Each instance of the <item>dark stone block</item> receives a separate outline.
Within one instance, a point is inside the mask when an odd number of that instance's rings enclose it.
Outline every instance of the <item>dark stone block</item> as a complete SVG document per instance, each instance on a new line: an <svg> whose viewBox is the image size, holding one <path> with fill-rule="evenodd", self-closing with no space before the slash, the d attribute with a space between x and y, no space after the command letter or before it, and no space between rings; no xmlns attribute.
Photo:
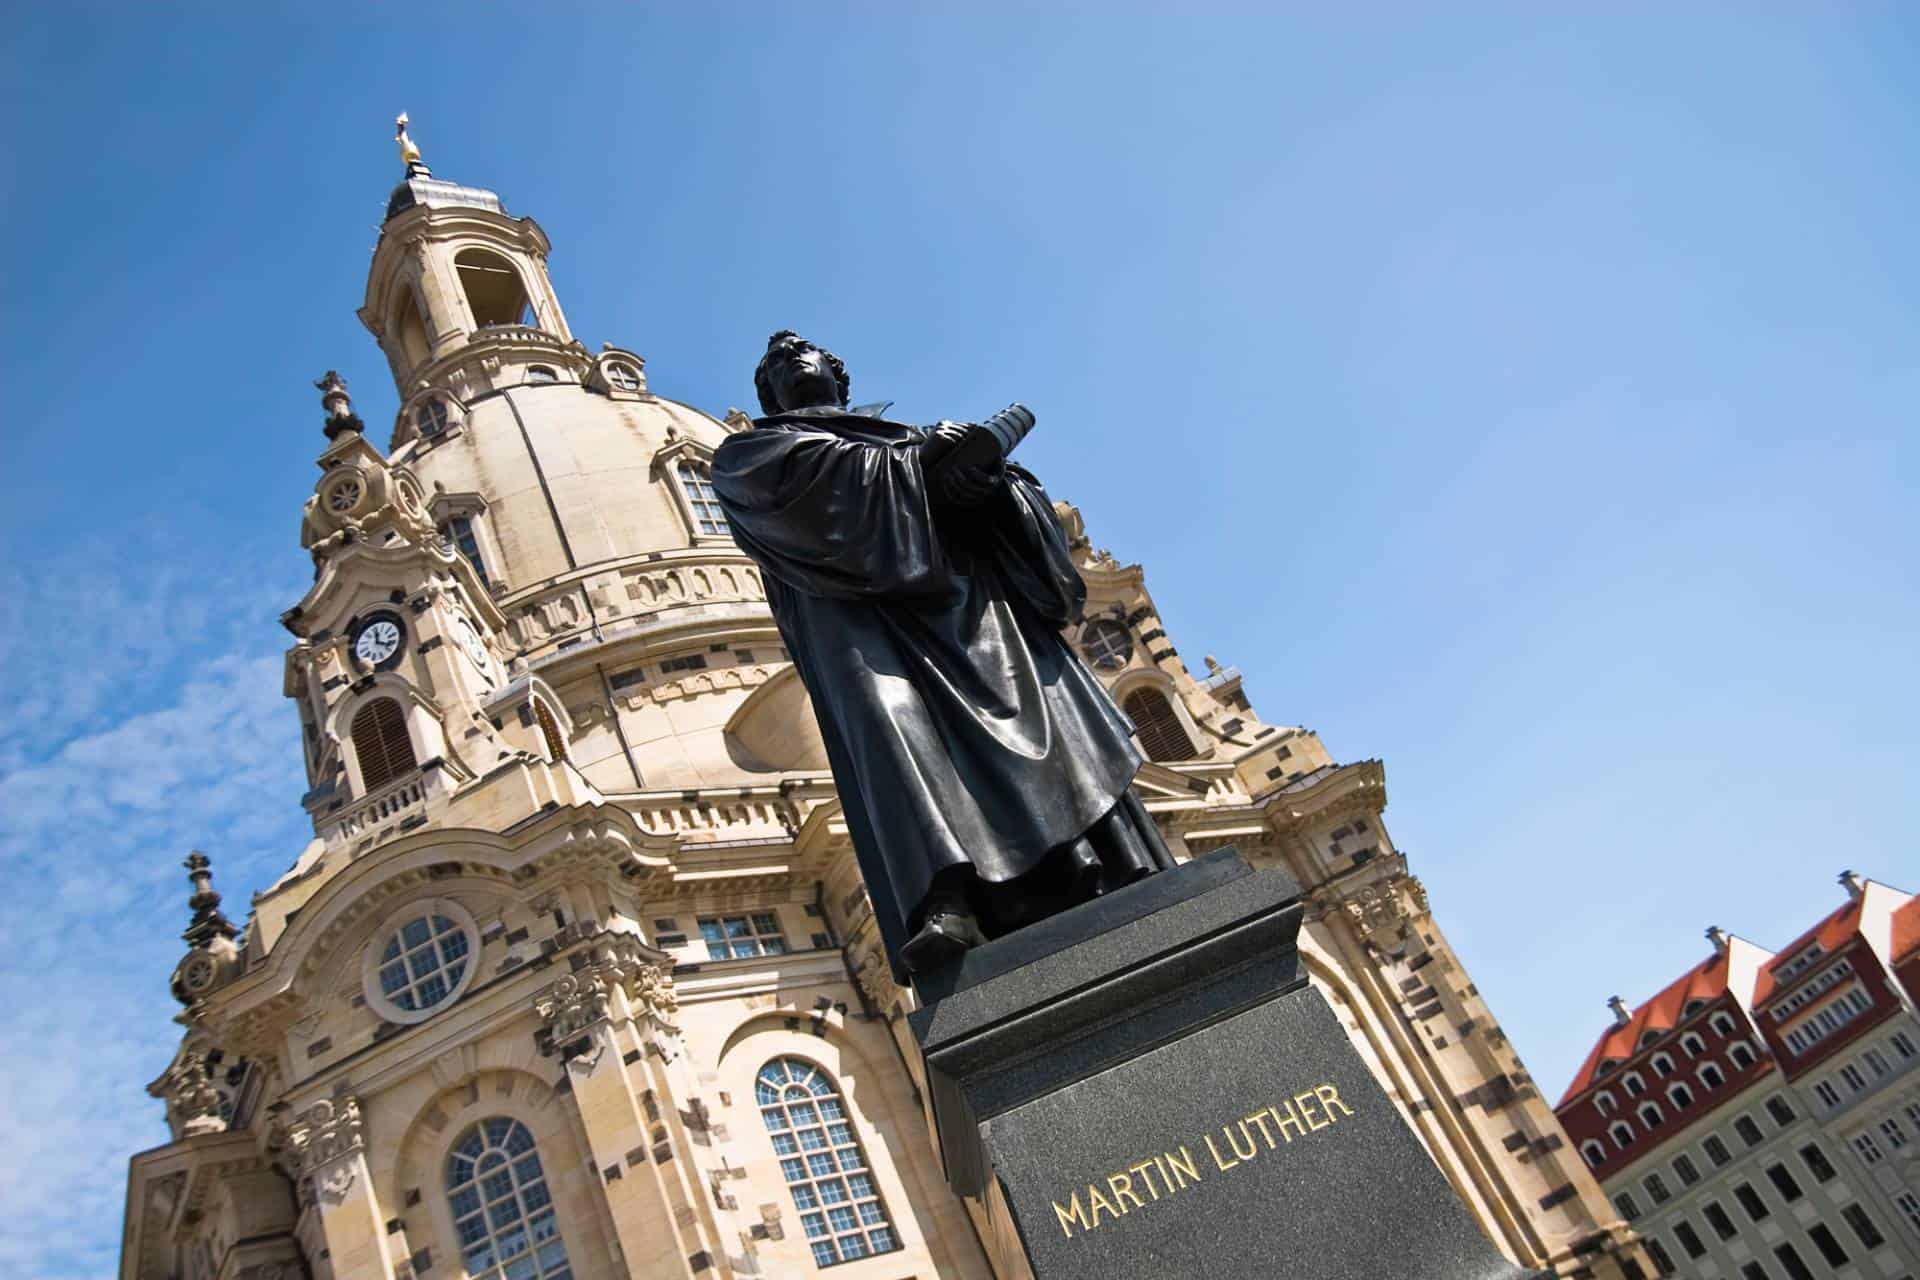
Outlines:
<svg viewBox="0 0 1920 1280"><path fill-rule="evenodd" d="M1335 1280L1516 1280L1525 1273L1495 1252L1356 1052L1322 997L1308 987L1295 950L1303 912L1297 888L1283 872L1253 869L1225 848L974 950L953 968L919 984L926 1007L909 1017L923 1052L941 1155L953 1188L1002 1210L1039 1280L1298 1275Z"/></svg>

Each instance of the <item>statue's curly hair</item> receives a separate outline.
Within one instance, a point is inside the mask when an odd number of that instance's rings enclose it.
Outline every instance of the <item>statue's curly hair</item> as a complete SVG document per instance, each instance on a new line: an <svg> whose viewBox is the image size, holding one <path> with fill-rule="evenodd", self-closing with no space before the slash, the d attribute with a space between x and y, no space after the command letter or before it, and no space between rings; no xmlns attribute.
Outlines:
<svg viewBox="0 0 1920 1280"><path fill-rule="evenodd" d="M840 406L849 404L850 379L844 364L834 353L808 341L792 330L780 330L769 337L767 350L769 355L787 339L797 339L803 346L822 352L834 375L838 389ZM767 368L767 355L763 356L755 370L754 385L764 415L771 416L782 412L782 407L775 398Z"/></svg>

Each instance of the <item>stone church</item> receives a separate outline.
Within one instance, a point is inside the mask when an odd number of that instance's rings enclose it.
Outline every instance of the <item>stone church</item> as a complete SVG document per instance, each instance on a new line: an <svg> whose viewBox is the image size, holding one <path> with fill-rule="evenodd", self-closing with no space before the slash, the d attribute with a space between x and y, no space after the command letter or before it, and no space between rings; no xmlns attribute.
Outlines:
<svg viewBox="0 0 1920 1280"><path fill-rule="evenodd" d="M359 316L389 359L401 406L389 432L364 424L337 376L322 380L325 442L300 534L315 578L288 610L284 692L296 707L314 838L237 926L222 910L207 857L188 858L191 918L172 985L185 1035L149 1093L163 1102L172 1140L130 1161L122 1280L800 1278L831 1267L848 1280L1010 1280L1025 1271L943 1181L923 1108L919 1059L904 1019L914 997L890 980L807 698L770 619L758 570L735 546L709 483L708 458L745 415L717 417L663 395L638 352L576 339L548 275L548 236L490 191L435 178L402 136L407 175L389 197ZM1378 760L1337 761L1314 733L1262 718L1234 667L1189 668L1156 610L1142 568L1099 549L1073 507L1059 506L1090 595L1072 638L1134 723L1147 763L1136 786L1179 859L1233 844L1252 862L1283 865L1307 893L1302 956L1360 1053L1493 1243L1513 1259L1567 1276L1638 1277L1646 1264L1452 951L1383 824L1385 774Z"/></svg>

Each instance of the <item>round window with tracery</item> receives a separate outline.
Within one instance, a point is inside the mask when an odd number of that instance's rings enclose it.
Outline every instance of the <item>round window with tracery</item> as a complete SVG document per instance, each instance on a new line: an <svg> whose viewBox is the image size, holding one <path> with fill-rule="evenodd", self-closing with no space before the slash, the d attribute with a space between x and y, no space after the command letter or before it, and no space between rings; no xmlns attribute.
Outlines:
<svg viewBox="0 0 1920 1280"><path fill-rule="evenodd" d="M443 433L449 426L449 411L446 401L438 396L433 396L420 404L415 411L415 428L421 436L431 437Z"/></svg>
<svg viewBox="0 0 1920 1280"><path fill-rule="evenodd" d="M473 974L474 925L469 915L451 902L436 902L406 921L369 954L367 996L390 1021L411 1022L426 1018L435 1008L461 994Z"/></svg>
<svg viewBox="0 0 1920 1280"><path fill-rule="evenodd" d="M618 362L607 365L607 376L611 385L622 391L637 392L640 386L639 377L631 366Z"/></svg>
<svg viewBox="0 0 1920 1280"><path fill-rule="evenodd" d="M1133 642L1130 630L1122 623L1109 619L1099 619L1090 623L1082 634L1081 643L1090 662L1098 668L1112 670L1126 665L1133 653Z"/></svg>
<svg viewBox="0 0 1920 1280"><path fill-rule="evenodd" d="M344 514L350 512L359 506L363 495L363 486L358 479L349 478L336 483L326 494L325 502L328 509L337 514Z"/></svg>

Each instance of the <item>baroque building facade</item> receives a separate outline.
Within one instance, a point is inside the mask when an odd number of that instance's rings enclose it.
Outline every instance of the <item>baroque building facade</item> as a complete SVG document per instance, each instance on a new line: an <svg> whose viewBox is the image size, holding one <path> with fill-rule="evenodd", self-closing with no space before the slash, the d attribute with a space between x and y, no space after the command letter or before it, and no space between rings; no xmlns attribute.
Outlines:
<svg viewBox="0 0 1920 1280"><path fill-rule="evenodd" d="M1840 874L1845 899L1777 953L1715 927L1707 931L1712 953L1634 1009L1613 996L1612 1017L1556 1108L1565 1127L1624 1218L1636 1225L1659 1274L1711 1280L1911 1280L1920 1274L1920 1013L1901 962L1920 955L1920 898L1850 872Z"/></svg>
<svg viewBox="0 0 1920 1280"><path fill-rule="evenodd" d="M756 567L734 546L706 478L711 450L747 417L714 417L654 391L639 353L575 340L547 273L548 237L489 192L437 179L414 156L386 211L359 315L389 358L401 404L384 452L333 374L321 381L326 440L301 528L315 580L288 612L284 691L298 711L314 839L237 927L222 912L205 857L189 858L192 918L173 984L184 1032L176 1058L148 1090L164 1102L172 1141L132 1158L122 1280L806 1276L831 1265L852 1278L974 1280L1020 1275L977 1210L946 1189L929 1136L906 992L891 981L805 694L779 642ZM1514 1260L1569 1276L1639 1277L1642 1256L1459 963L1381 819L1387 790L1379 761L1337 762L1313 732L1263 719L1232 667L1190 672L1167 635L1140 568L1095 547L1074 508L1059 506L1090 594L1074 638L1134 722L1148 762L1136 785L1180 859L1232 843L1252 862L1285 867L1310 903L1301 954L1354 1044L1489 1237Z"/></svg>

